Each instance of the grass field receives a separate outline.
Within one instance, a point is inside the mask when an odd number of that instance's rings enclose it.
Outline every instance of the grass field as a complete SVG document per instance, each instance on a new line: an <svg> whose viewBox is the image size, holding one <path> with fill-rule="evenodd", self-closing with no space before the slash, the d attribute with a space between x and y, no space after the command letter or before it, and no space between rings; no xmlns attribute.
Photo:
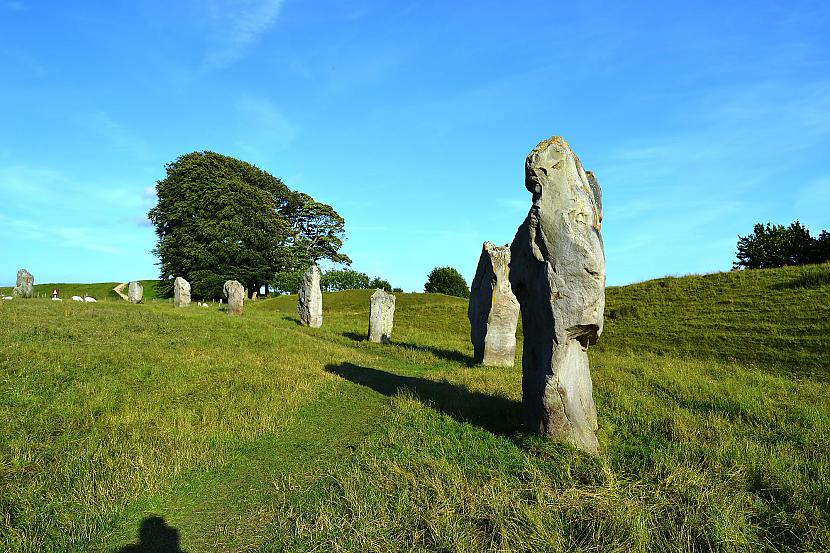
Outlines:
<svg viewBox="0 0 830 553"><path fill-rule="evenodd" d="M520 358L513 370L472 366L465 300L438 295L399 294L392 345L367 343L369 290L324 294L324 327L312 330L298 325L293 296L247 302L244 318L230 318L218 308L176 310L166 300L131 306L119 300L90 304L17 299L0 304L0 551L152 551L152 540L190 552L205 551L828 551L830 542L830 267L820 266L661 279L607 290L606 331L590 354L599 418L600 457L595 458L520 432ZM88 285L61 285L64 298Z"/></svg>

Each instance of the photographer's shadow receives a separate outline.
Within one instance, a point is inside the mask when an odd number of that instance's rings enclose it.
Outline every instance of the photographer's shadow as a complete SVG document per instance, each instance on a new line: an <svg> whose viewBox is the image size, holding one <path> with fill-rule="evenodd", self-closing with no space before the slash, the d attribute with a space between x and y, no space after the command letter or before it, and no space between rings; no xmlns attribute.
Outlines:
<svg viewBox="0 0 830 553"><path fill-rule="evenodd" d="M177 529L168 525L162 517L154 516L148 517L143 520L139 529L138 543L127 545L117 550L115 553L187 553L180 548L180 540L179 533Z"/></svg>

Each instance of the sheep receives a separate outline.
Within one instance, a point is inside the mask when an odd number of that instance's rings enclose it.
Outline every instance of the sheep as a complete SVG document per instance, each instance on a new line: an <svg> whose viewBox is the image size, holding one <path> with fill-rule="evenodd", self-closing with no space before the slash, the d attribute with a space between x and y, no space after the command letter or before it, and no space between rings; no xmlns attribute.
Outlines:
<svg viewBox="0 0 830 553"><path fill-rule="evenodd" d="M61 302L64 301L60 298L56 297L52 297L51 300L52 301L57 301Z"/></svg>
<svg viewBox="0 0 830 553"><path fill-rule="evenodd" d="M206 308L210 306L206 303L202 303L201 307L202 306L204 308Z"/></svg>
<svg viewBox="0 0 830 553"><path fill-rule="evenodd" d="M76 295L71 297L72 300L75 301L83 302L85 300L81 297Z"/></svg>
<svg viewBox="0 0 830 553"><path fill-rule="evenodd" d="M83 300L85 302L97 302L97 300L93 297L85 296Z"/></svg>
<svg viewBox="0 0 830 553"><path fill-rule="evenodd" d="M13 296L2 296L2 299L5 300L12 300L14 299Z"/></svg>

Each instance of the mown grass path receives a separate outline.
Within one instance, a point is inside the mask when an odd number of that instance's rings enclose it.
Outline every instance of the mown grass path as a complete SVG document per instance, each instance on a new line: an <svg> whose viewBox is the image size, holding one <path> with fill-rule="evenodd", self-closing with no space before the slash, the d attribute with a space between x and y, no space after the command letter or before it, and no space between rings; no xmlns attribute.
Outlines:
<svg viewBox="0 0 830 553"><path fill-rule="evenodd" d="M268 435L252 441L242 447L221 467L202 474L187 475L158 496L138 501L119 519L116 530L107 536L103 544L92 548L104 551L116 550L134 541L142 522L149 517L159 516L179 532L182 548L188 551L241 551L257 549L272 537L269 532L283 513L272 508L282 502L282 495L287 487L307 486L314 479L322 477L335 461L352 453L371 431L376 429L389 405L389 401L365 388L345 382L337 382L326 387L317 399L299 409L295 420L278 435ZM85 546L79 550L91 549Z"/></svg>

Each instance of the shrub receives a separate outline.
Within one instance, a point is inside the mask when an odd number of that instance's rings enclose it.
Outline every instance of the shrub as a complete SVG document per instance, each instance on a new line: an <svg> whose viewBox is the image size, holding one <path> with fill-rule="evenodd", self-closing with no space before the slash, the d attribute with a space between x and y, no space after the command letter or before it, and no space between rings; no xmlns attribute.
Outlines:
<svg viewBox="0 0 830 553"><path fill-rule="evenodd" d="M429 274L424 288L427 293L440 293L456 297L469 298L470 291L465 279L457 270L451 267L442 267L433 269Z"/></svg>

